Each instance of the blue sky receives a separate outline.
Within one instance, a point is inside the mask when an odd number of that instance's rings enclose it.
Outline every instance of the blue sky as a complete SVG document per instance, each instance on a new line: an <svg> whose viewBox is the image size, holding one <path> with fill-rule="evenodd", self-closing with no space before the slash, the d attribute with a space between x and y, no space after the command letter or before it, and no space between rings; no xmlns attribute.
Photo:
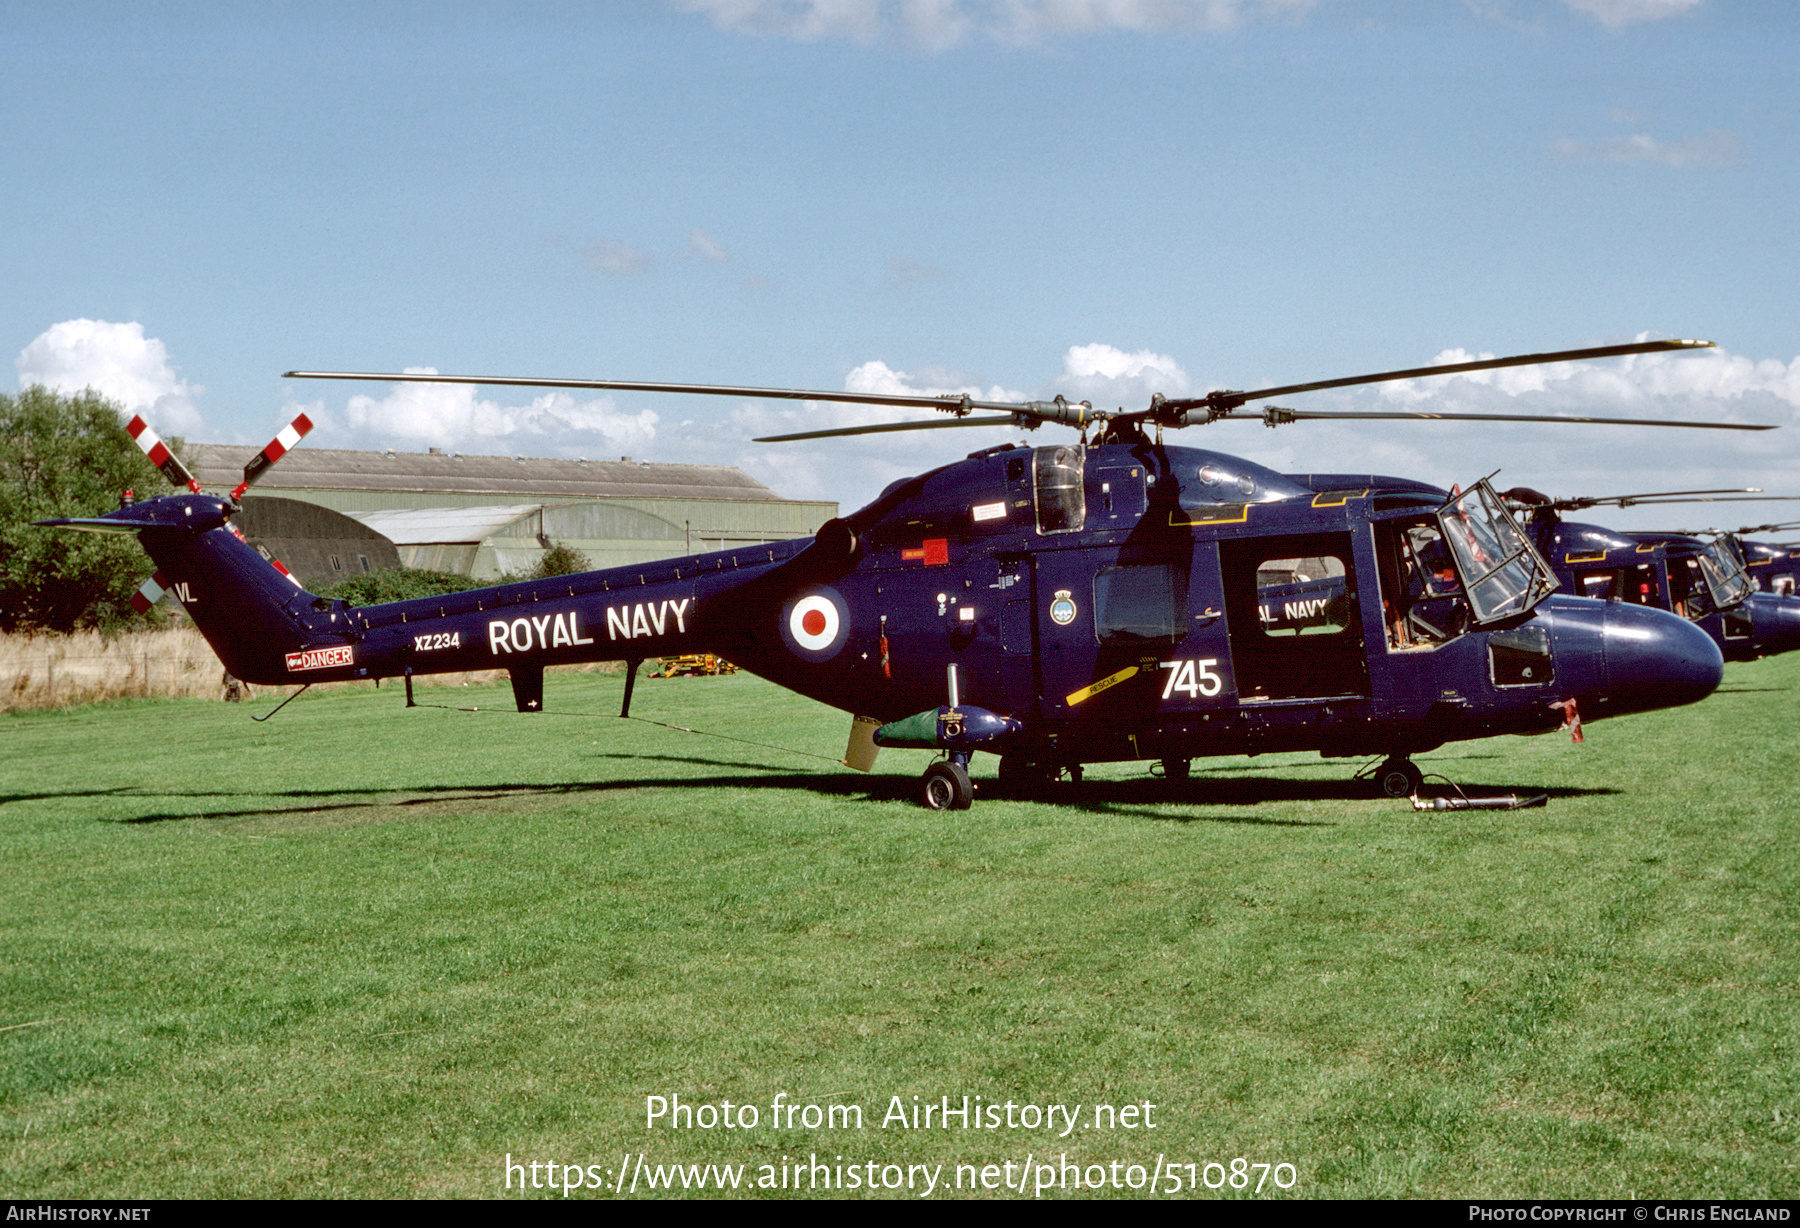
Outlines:
<svg viewBox="0 0 1800 1228"><path fill-rule="evenodd" d="M301 407L319 422L312 446L603 456L740 465L784 494L861 505L892 479L1021 434L970 430L774 446L748 443L753 434L899 416L865 410L626 395L521 395L283 381L287 368L445 372L1089 396L1101 407L1140 407L1149 394L1286 383L1431 362L1438 355L1525 352L1654 336L1710 337L1717 353L1295 398L1294 407L1459 409L1794 422L1799 406L1800 15L1792 4L1692 0L696 0L662 4L316 4L1 3L0 339L20 380L96 386L150 413L162 433L259 444ZM1749 484L1800 494L1800 424L1766 435L1585 428L1221 424L1181 438L1290 470L1371 469L1448 483L1502 468L1500 480L1566 494ZM1781 504L1675 517L1694 526L1772 519ZM1620 526L1673 523L1666 512L1609 515Z"/></svg>

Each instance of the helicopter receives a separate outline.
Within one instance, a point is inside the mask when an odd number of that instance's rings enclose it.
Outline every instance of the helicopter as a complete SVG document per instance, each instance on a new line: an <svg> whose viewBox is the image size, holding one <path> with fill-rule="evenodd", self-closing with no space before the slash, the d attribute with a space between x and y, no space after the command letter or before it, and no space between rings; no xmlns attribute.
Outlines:
<svg viewBox="0 0 1800 1228"><path fill-rule="evenodd" d="M1754 540L1739 536L1739 544L1745 556L1750 576L1761 591L1791 598L1796 596L1796 581L1800 574L1800 553L1792 543L1773 543ZM1738 530L1734 535L1792 528L1791 524L1750 527Z"/></svg>
<svg viewBox="0 0 1800 1228"><path fill-rule="evenodd" d="M1556 499L1522 486L1505 492L1509 505L1524 515L1527 530L1567 591L1585 596L1661 608L1687 619L1710 634L1728 660L1743 661L1800 649L1800 600L1770 591L1759 591L1735 534L1714 534L1709 542L1685 533L1616 532L1596 525L1565 521L1562 512L1612 504L1622 507L1663 505L1686 502L1762 501L1770 497L1752 489L1670 492L1637 495Z"/></svg>
<svg viewBox="0 0 1800 1228"><path fill-rule="evenodd" d="M1456 740L1569 728L1603 717L1700 701L1720 683L1723 657L1704 630L1661 609L1560 594L1555 576L1485 479L1449 496L1423 483L1371 475L1291 477L1222 452L1163 444L1164 430L1228 419L1249 402L1321 389L1502 367L1704 347L1711 342L1655 341L1437 366L1193 398L1153 397L1147 410L1109 412L1063 398L1019 403L943 397L518 377L292 372L287 377L573 387L907 406L942 411L951 419L804 433L770 440L996 423L1076 427L1079 438L1036 447L1007 443L891 485L863 509L824 524L813 537L360 608L306 593L229 529L237 500L189 490L46 526L135 535L233 676L266 685L404 677L409 705L414 675L505 668L519 712L541 712L545 667L603 659L628 663L621 715L628 715L640 661L710 651L785 687L852 714L847 765L868 771L879 747L923 747L941 754L921 775L916 796L928 809L967 809L972 755L996 754L1002 788L1032 790L1098 762L1155 760L1170 780L1186 779L1195 757L1287 751L1382 758L1376 781L1389 796L1416 795L1424 775L1410 757ZM1512 420L1515 416L1313 413L1265 405L1264 423L1359 416ZM1766 427L1639 420L1532 419L1742 429Z"/></svg>
<svg viewBox="0 0 1800 1228"><path fill-rule="evenodd" d="M1714 536L1728 532L1736 541L1744 556L1748 574L1760 591L1786 597L1797 597L1797 580L1800 576L1800 547L1793 543L1774 543L1755 540L1748 535L1780 532L1800 527L1800 521L1738 527L1734 530L1703 530L1696 533L1679 532L1687 536Z"/></svg>

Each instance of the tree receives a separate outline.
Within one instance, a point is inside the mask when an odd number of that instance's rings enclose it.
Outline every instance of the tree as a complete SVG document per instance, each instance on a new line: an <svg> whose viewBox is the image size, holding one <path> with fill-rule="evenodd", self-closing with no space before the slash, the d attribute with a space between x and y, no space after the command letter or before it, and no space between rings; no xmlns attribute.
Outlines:
<svg viewBox="0 0 1800 1228"><path fill-rule="evenodd" d="M564 575L577 574L591 569L589 561L585 555L564 543L556 541L545 553L525 578L535 580L547 579Z"/></svg>
<svg viewBox="0 0 1800 1228"><path fill-rule="evenodd" d="M143 498L160 492L166 481L125 432L121 408L92 390L69 396L36 385L14 396L0 395L0 630L38 629L65 631L86 627L113 630L152 621L132 613L129 600L152 566L133 536L49 530L33 527L33 521L63 517L93 517L118 506L121 493L130 488Z"/></svg>

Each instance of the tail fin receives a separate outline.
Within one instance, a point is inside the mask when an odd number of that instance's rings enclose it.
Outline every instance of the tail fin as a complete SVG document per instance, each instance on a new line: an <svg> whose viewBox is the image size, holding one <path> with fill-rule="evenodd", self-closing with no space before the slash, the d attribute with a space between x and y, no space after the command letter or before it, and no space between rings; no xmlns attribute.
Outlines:
<svg viewBox="0 0 1800 1228"><path fill-rule="evenodd" d="M41 522L46 526L90 531L135 533L156 565L156 574L146 588L158 587L175 595L231 674L250 683L270 685L290 682L289 655L323 652L336 663L330 651L353 643L343 605L307 594L287 573L247 544L228 523L232 505L209 495L177 495L145 501L99 517Z"/></svg>
<svg viewBox="0 0 1800 1228"><path fill-rule="evenodd" d="M255 684L272 685L293 681L286 662L290 654L349 642L347 618L324 601L313 597L224 525L193 534L146 529L140 541L198 629L233 676ZM326 610L315 609L315 602L328 606Z"/></svg>

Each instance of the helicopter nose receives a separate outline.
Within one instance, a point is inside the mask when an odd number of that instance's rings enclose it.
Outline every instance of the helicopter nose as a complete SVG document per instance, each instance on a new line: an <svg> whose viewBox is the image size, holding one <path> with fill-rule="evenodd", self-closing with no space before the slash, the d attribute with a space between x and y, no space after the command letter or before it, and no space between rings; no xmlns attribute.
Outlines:
<svg viewBox="0 0 1800 1228"><path fill-rule="evenodd" d="M1705 631L1675 614L1652 608L1609 601L1605 607L1602 635L1606 684L1605 710L1612 714L1677 706L1696 702L1711 694L1723 678L1723 658L1719 646Z"/></svg>
<svg viewBox="0 0 1800 1228"><path fill-rule="evenodd" d="M1769 593L1754 593L1747 599L1746 604L1753 620L1753 636L1758 652L1764 655L1771 655L1800 649L1800 599Z"/></svg>

